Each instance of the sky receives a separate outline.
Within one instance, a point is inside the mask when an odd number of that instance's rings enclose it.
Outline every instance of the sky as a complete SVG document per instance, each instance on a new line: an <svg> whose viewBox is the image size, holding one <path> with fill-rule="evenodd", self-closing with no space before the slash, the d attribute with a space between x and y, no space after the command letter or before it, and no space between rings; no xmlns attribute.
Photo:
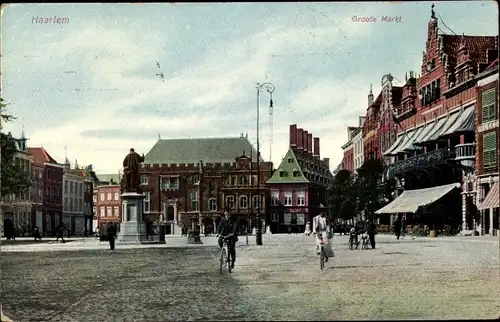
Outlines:
<svg viewBox="0 0 500 322"><path fill-rule="evenodd" d="M273 131L269 129L269 95L264 89L260 95L260 136L262 157L278 165L289 147L289 124L297 124L320 138L321 157L329 157L332 170L342 161L342 146L347 140L347 126L358 125L358 116L365 114L370 83L376 96L380 90L382 76L389 73L394 76L394 85L401 85L407 71L419 71L427 36L427 26L431 13L431 2L296 3L79 4L15 4L2 8L2 96L8 104L8 112L18 118L3 129L18 137L23 127L31 147L43 146L61 164L66 155L73 164L76 159L80 166L92 164L97 173L118 173L124 157L133 146L137 152L146 154L160 138L237 137L246 132L252 144L256 141L257 94L256 83L271 82L274 86ZM434 2L441 32L471 35L498 35L498 7L495 1L459 1L455 2ZM383 16L400 17L397 22L381 22ZM370 22L355 21L354 17L376 17ZM51 17L57 22L43 23ZM272 156L269 146L272 136Z"/></svg>

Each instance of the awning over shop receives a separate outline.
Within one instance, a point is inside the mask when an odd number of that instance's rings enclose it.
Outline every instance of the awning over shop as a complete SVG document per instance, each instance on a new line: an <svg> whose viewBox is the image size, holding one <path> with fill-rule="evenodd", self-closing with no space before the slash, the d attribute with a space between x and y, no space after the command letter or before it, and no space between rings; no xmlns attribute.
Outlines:
<svg viewBox="0 0 500 322"><path fill-rule="evenodd" d="M401 152L403 152L407 150L411 150L416 139L420 136L423 131L425 127L426 126L422 126L413 131L412 137L403 145L399 148L398 148L396 153Z"/></svg>
<svg viewBox="0 0 500 322"><path fill-rule="evenodd" d="M405 133L402 133L402 134L398 136L396 140L389 149L388 148L386 152L384 152L384 156L388 156L393 154L392 153L396 148L402 144L405 138Z"/></svg>
<svg viewBox="0 0 500 322"><path fill-rule="evenodd" d="M441 137L442 136L450 135L455 133L470 132L475 131L475 105L464 110L459 117L456 122L446 130L441 133Z"/></svg>
<svg viewBox="0 0 500 322"><path fill-rule="evenodd" d="M436 140L439 136L443 135L452 127L456 124L458 119L462 116L463 112L464 111L459 110L459 111L452 114L447 117L447 120L443 126L441 130L434 134L433 137L429 138L429 142L430 141Z"/></svg>
<svg viewBox="0 0 500 322"><path fill-rule="evenodd" d="M432 128L427 134L426 136L422 138L419 142L415 142L416 145L421 144L425 142L431 141L430 138L432 138L435 134L436 133L440 133L441 130L446 122L448 118L447 117L443 117L435 122L434 126Z"/></svg>
<svg viewBox="0 0 500 322"><path fill-rule="evenodd" d="M391 148L383 154L386 156L397 155L397 153L404 152L400 149L403 147L409 142L414 135L415 134L415 130L411 130L402 134L394 144L393 143L394 148L391 147ZM400 142L396 147L396 143L398 143L398 140Z"/></svg>
<svg viewBox="0 0 500 322"><path fill-rule="evenodd" d="M395 149L392 153L394 155L404 152L405 147L409 144L413 143L413 141L416 136L419 129L414 129L406 133L406 138L400 146Z"/></svg>
<svg viewBox="0 0 500 322"><path fill-rule="evenodd" d="M495 208L499 208L500 207L499 202L500 204L499 197L499 182L496 182L491 189L484 200L483 201L478 208L480 210Z"/></svg>
<svg viewBox="0 0 500 322"><path fill-rule="evenodd" d="M410 142L403 147L402 146L402 150L407 151L411 151L418 150L418 147L414 145L414 143L419 141L428 131L430 127L425 125L416 130L418 131L415 135Z"/></svg>
<svg viewBox="0 0 500 322"><path fill-rule="evenodd" d="M399 196L389 204L378 210L374 213L378 214L407 213L415 213L419 207L435 202L455 188L460 188L460 183L455 183L446 185L422 189L406 190Z"/></svg>

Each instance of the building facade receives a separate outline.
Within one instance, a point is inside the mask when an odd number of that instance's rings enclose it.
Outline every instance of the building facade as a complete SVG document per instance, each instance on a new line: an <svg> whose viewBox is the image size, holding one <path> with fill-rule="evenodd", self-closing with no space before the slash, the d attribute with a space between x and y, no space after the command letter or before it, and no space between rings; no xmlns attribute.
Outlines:
<svg viewBox="0 0 500 322"><path fill-rule="evenodd" d="M475 191L477 191L477 198L476 203L480 212L480 219L477 224L476 228L482 235L487 234L493 235L499 228L499 198L500 200L499 181L498 154L500 138L498 104L499 100L498 85L498 58L482 73L477 78L476 129L475 179ZM464 222L470 226L470 220L464 216ZM469 198L475 198L472 193ZM472 180L470 187L474 187ZM474 227L466 227L466 229L471 229Z"/></svg>
<svg viewBox="0 0 500 322"><path fill-rule="evenodd" d="M354 136L356 136L361 132L359 128L355 127L348 127L347 130L348 139L347 143L342 146L343 152L343 157L342 166L343 170L346 170L352 172L356 169L355 164L355 159L354 144L353 140Z"/></svg>
<svg viewBox="0 0 500 322"><path fill-rule="evenodd" d="M62 220L64 225L71 235L78 234L83 234L85 227L84 202L85 184L85 173L83 169L78 169L77 164L73 170L67 158L63 170L63 218Z"/></svg>
<svg viewBox="0 0 500 322"><path fill-rule="evenodd" d="M84 214L85 224L86 233L89 234L95 231L95 229L99 227L98 224L95 204L94 203L94 189L98 184L98 179L93 169L92 163L90 165L83 167L84 183L83 209ZM96 196L97 198L97 191Z"/></svg>
<svg viewBox="0 0 500 322"><path fill-rule="evenodd" d="M44 236L55 236L59 225L62 224L62 202L63 172L63 166L57 163L58 162L42 147L27 148L33 157L33 162L38 169L37 171L43 170L43 192L41 212L36 211L35 215L34 222ZM38 205L36 209L40 209Z"/></svg>
<svg viewBox="0 0 500 322"><path fill-rule="evenodd" d="M236 138L219 138L159 140L145 156L145 161L141 169L141 185L145 198L145 223L166 222L167 234L180 234L183 227L199 230L203 233L214 233L220 215L225 209L238 218L242 229L251 227L256 214L260 196L260 219L265 220L268 215L265 183L271 175L272 163L259 160L259 172L257 166L257 153L253 145L243 136ZM260 186L256 185L260 174Z"/></svg>
<svg viewBox="0 0 500 322"><path fill-rule="evenodd" d="M97 228L98 226L101 233L106 233L106 228L109 223L117 225L121 222L122 218L121 195L120 186L110 181L108 184L98 185L94 188L94 204L97 220ZM144 201L144 207L148 207L147 200Z"/></svg>
<svg viewBox="0 0 500 322"><path fill-rule="evenodd" d="M453 226L462 225L463 211L462 207L467 185L461 184L472 170L467 161L474 158L475 124L476 99L475 76L479 74L486 68L491 57L490 50L496 47L497 37L447 35L438 33L438 21L433 10L428 26L428 36L422 62L421 74L417 79L409 78L403 89L402 105L395 117L399 124L398 136L395 142L384 154L393 161L388 168L388 176L397 178L406 191L426 188L447 189L439 192L443 197L436 203L446 208L446 216L443 220ZM462 191L453 188L455 183L461 185ZM418 99L414 96L415 89L418 94ZM428 196L430 204L432 198Z"/></svg>
<svg viewBox="0 0 500 322"><path fill-rule="evenodd" d="M32 231L31 214L32 209L31 200L31 191L20 195L14 194L7 196L3 199L1 204L3 217L2 222L3 226L10 225L15 228L17 236L31 236ZM29 174L31 174L33 157L30 155L26 144L27 140L23 132L20 138L18 139L13 138L17 151L14 156L14 162L24 171ZM7 134L12 138L11 133Z"/></svg>
<svg viewBox="0 0 500 322"><path fill-rule="evenodd" d="M272 233L295 232L303 232L307 222L312 223L312 218L322 212L327 212L327 188L333 178L329 168L329 158L320 159L320 139L300 128L295 124L290 125L289 139L290 143L288 151L273 175L266 183L270 193L270 219L269 224Z"/></svg>
<svg viewBox="0 0 500 322"><path fill-rule="evenodd" d="M360 116L359 119L359 129L352 139L354 154L354 172L356 172L358 168L360 168L362 165L364 161L364 151L363 134L362 129L364 124L365 118L364 116Z"/></svg>
<svg viewBox="0 0 500 322"><path fill-rule="evenodd" d="M379 127L380 115L380 110L382 99L382 93L380 93L375 100L373 93L371 88L368 97L368 107L366 111L366 119L364 123L362 131L363 141L363 146L364 160L381 158L381 149L377 135L377 131Z"/></svg>

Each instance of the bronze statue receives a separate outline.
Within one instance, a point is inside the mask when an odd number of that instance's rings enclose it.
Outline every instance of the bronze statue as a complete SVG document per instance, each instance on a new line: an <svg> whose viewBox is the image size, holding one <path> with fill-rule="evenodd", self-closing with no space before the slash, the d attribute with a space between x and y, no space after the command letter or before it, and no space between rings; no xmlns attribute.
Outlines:
<svg viewBox="0 0 500 322"><path fill-rule="evenodd" d="M134 192L141 193L140 184L140 180L139 171L140 163L145 161L144 154L140 155L131 147L129 154L125 157L123 161L123 165L124 169L122 178L120 184L122 193L125 192Z"/></svg>

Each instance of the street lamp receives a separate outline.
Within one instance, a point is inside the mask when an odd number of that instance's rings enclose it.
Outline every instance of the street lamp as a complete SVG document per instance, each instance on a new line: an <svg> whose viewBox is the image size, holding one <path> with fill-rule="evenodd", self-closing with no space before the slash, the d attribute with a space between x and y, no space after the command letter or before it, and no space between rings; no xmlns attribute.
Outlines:
<svg viewBox="0 0 500 322"><path fill-rule="evenodd" d="M257 134L257 194L260 198L260 151L259 132L260 110L260 92L263 87L270 95L270 107L273 107L272 95L275 89L273 84L266 82L268 83L257 83L256 90L257 88L257 118L256 122ZM260 201L258 204L256 216L257 221L256 234L256 245L262 245L262 234L260 218Z"/></svg>
<svg viewBox="0 0 500 322"><path fill-rule="evenodd" d="M255 142L251 144L250 153L250 188L251 186L250 193L250 213L248 217L247 217L246 238L246 243L247 247L249 245L248 240L248 231L251 227L250 222L251 224L250 217L253 216L253 207L254 206L252 193L253 187L253 146L258 142ZM260 197L258 197L259 203L260 206Z"/></svg>

